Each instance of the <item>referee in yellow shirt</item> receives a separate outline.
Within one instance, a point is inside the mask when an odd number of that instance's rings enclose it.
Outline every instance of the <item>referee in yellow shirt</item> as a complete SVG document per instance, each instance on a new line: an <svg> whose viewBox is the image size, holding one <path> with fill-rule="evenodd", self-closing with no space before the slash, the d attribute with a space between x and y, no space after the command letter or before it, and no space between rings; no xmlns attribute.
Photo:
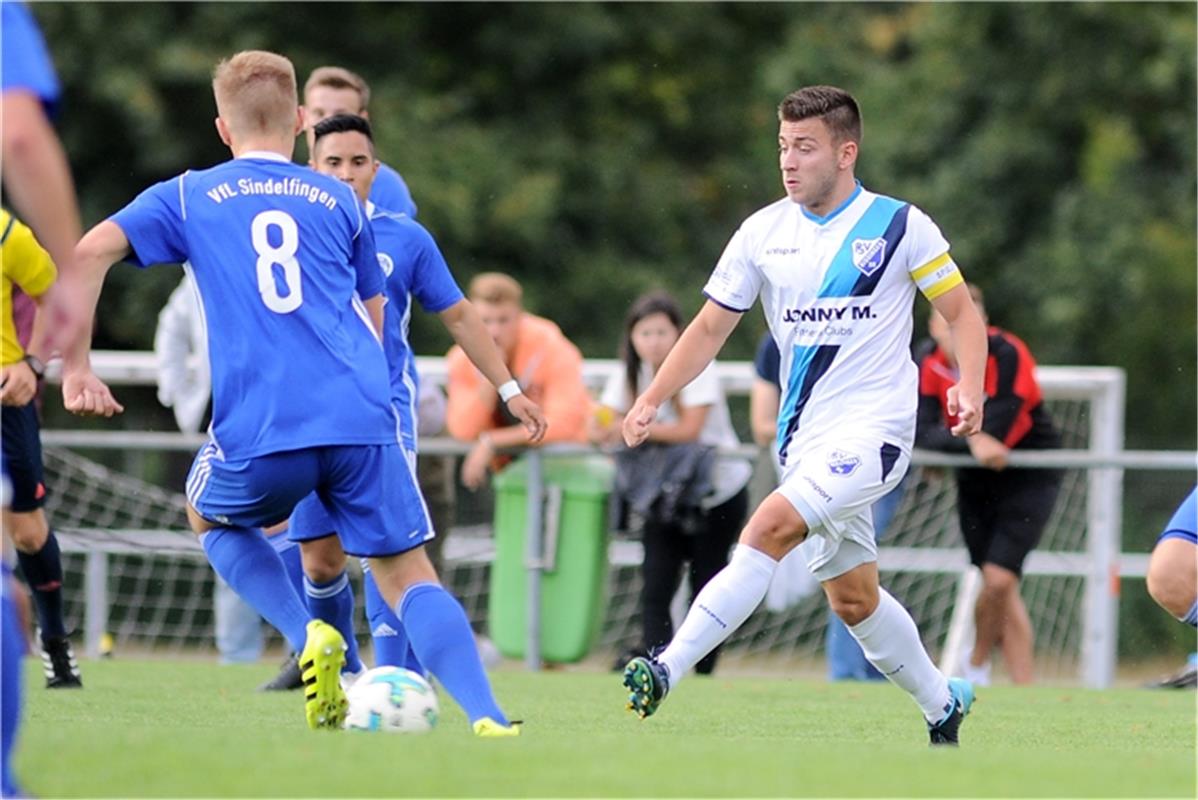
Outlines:
<svg viewBox="0 0 1198 800"><path fill-rule="evenodd" d="M66 634L62 592L63 572L59 547L42 508L46 496L37 410L33 402L45 368L43 358L48 356L41 347L46 334L39 303L57 277L57 269L30 229L5 209L0 209L0 262L3 274L0 299L0 436L4 472L11 483L11 502L4 513L4 529L14 542L21 571L32 590L41 634L41 646L47 688L82 687L79 669ZM13 318L12 292L14 284L39 304L27 353L20 344Z"/></svg>

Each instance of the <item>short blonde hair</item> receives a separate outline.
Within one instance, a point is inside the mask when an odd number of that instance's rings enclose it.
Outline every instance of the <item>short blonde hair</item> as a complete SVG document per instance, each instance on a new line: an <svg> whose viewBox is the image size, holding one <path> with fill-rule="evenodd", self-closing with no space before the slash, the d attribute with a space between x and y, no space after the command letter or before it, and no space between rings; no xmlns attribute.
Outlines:
<svg viewBox="0 0 1198 800"><path fill-rule="evenodd" d="M304 89L305 104L308 93L315 87L326 87L334 89L349 89L358 93L360 100L359 112L368 109L370 97L370 90L368 85L362 77L347 69L335 66L323 66L313 70L305 84Z"/></svg>
<svg viewBox="0 0 1198 800"><path fill-rule="evenodd" d="M518 306L522 305L522 287L516 280L507 274L496 272L484 272L475 276L469 284L468 295L472 301L494 304L512 303Z"/></svg>
<svg viewBox="0 0 1198 800"><path fill-rule="evenodd" d="M278 54L265 51L243 51L217 64L213 74L213 87L218 113L233 132L241 134L291 132L297 117L298 102L295 71L290 60Z"/></svg>

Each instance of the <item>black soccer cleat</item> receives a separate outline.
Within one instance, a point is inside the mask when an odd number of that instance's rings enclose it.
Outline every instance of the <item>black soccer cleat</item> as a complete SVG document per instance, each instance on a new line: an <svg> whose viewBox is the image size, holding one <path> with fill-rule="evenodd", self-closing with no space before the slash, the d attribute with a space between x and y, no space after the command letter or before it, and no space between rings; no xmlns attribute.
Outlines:
<svg viewBox="0 0 1198 800"><path fill-rule="evenodd" d="M950 746L954 747L959 745L959 728L964 717L969 713L974 700L974 693L972 684L962 678L953 678L948 681L952 700L952 708L945 718L935 725L927 722L930 741L930 746Z"/></svg>
<svg viewBox="0 0 1198 800"><path fill-rule="evenodd" d="M42 639L42 649L41 653L47 689L66 688L82 688L81 674L69 640L66 636Z"/></svg>
<svg viewBox="0 0 1198 800"><path fill-rule="evenodd" d="M1191 661L1176 673L1146 684L1146 688L1160 688L1191 689L1198 688L1198 663Z"/></svg>
<svg viewBox="0 0 1198 800"><path fill-rule="evenodd" d="M623 683L630 691L627 708L643 719L653 715L669 691L669 681L668 672L664 666L653 658L637 657L629 661L623 671Z"/></svg>
<svg viewBox="0 0 1198 800"><path fill-rule="evenodd" d="M299 663L298 654L293 653L288 655L281 667L279 672L274 678L258 687L257 691L289 691L303 688L303 679Z"/></svg>

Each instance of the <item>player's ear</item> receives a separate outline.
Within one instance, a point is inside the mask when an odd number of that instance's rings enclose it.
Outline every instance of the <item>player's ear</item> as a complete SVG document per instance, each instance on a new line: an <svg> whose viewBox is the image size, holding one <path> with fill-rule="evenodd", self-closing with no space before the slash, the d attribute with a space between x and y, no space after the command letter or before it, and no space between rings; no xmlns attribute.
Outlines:
<svg viewBox="0 0 1198 800"><path fill-rule="evenodd" d="M298 106L296 110L296 114L294 134L297 138L302 133L305 127L305 118L304 109L302 106Z"/></svg>
<svg viewBox="0 0 1198 800"><path fill-rule="evenodd" d="M232 146L232 142L228 127L224 120L219 116L214 119L215 126L222 143L231 148Z"/></svg>
<svg viewBox="0 0 1198 800"><path fill-rule="evenodd" d="M858 153L858 146L856 142L851 140L846 140L840 147L840 167L843 169L851 168L856 162Z"/></svg>

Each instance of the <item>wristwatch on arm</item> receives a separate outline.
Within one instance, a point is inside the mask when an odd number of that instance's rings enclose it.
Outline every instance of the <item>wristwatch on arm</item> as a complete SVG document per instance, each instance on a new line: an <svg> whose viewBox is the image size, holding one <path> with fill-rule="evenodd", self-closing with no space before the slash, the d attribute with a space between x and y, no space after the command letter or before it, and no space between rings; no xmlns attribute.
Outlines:
<svg viewBox="0 0 1198 800"><path fill-rule="evenodd" d="M26 354L22 359L29 367L39 381L44 379L46 368L46 364L33 354Z"/></svg>

